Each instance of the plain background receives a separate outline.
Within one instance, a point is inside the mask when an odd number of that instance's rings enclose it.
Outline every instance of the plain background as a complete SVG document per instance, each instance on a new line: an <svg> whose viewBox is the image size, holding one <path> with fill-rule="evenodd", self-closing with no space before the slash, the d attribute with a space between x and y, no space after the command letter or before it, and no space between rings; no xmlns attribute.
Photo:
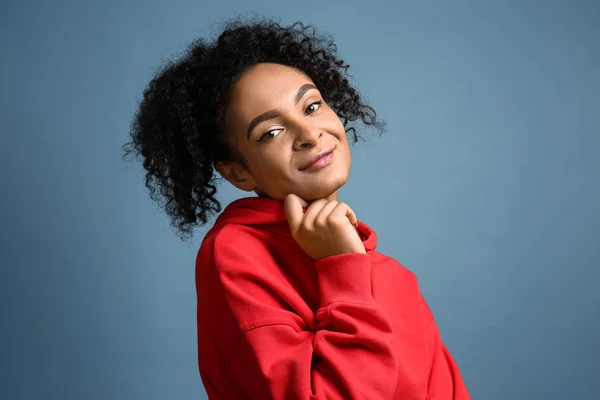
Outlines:
<svg viewBox="0 0 600 400"><path fill-rule="evenodd" d="M194 259L205 229L199 229L189 244L178 241L165 215L149 201L139 164L123 165L120 154L138 98L157 67L181 52L192 39L210 34L212 24L249 11L279 18L286 24L301 19L334 36L342 57L352 65L353 82L390 126L383 139L362 131L368 142L355 147L352 177L340 196L379 234L381 250L415 272L435 314L444 340L455 357L474 399L592 399L600 390L600 322L598 284L600 277L600 45L600 3L593 1L255 1L251 7L240 1L10 1L0 3L0 172L1 176L0 399L205 399L196 365ZM226 203L244 194L223 186L221 199Z"/></svg>

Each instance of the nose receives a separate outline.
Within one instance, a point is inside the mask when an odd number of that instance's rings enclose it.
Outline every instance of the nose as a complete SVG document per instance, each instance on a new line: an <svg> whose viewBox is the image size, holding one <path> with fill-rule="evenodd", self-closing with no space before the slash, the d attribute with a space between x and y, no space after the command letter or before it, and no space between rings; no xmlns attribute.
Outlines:
<svg viewBox="0 0 600 400"><path fill-rule="evenodd" d="M294 142L294 150L298 150L309 149L317 146L323 134L322 130L305 122L298 124L296 128L298 133Z"/></svg>

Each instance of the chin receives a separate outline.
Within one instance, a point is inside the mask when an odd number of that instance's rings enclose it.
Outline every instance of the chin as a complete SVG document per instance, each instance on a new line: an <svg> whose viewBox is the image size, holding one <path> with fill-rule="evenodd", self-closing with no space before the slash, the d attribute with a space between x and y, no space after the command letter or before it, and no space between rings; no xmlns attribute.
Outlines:
<svg viewBox="0 0 600 400"><path fill-rule="evenodd" d="M321 182L315 185L304 188L303 193L298 195L307 201L311 201L329 197L336 192L346 183L347 179L347 175L344 177L337 177L337 179L332 179L335 177L330 177L325 182Z"/></svg>

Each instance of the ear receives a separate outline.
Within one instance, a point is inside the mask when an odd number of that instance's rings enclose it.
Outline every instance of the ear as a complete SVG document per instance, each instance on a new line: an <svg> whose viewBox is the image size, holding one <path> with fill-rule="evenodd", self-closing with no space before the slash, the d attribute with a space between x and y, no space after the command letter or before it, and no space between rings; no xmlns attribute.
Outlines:
<svg viewBox="0 0 600 400"><path fill-rule="evenodd" d="M229 161L227 162L216 162L215 167L219 174L237 188L241 190L249 192L255 190L257 186L254 179L246 167L239 162L235 161Z"/></svg>

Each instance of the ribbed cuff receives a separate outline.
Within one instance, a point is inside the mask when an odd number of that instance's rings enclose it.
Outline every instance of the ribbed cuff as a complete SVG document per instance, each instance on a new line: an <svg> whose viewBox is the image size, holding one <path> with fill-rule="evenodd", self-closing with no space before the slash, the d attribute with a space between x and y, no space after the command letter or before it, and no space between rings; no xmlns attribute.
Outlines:
<svg viewBox="0 0 600 400"><path fill-rule="evenodd" d="M360 253L349 253L324 258L316 261L316 266L321 297L321 307L326 307L334 301L373 301L371 290L371 259L369 255Z"/></svg>

